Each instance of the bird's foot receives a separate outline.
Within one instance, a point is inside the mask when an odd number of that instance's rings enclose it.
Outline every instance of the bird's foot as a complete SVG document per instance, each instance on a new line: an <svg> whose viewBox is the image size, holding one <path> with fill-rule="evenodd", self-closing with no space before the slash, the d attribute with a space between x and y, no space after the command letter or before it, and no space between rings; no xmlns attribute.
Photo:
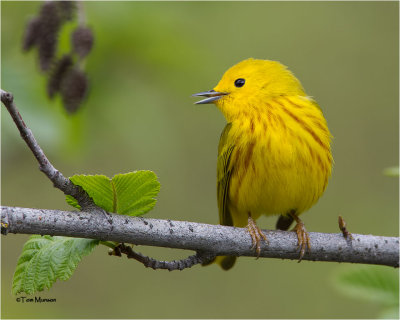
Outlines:
<svg viewBox="0 0 400 320"><path fill-rule="evenodd" d="M252 249L255 249L257 254L257 259L259 258L261 250L261 241L262 239L268 243L267 237L266 236L258 226L249 213L248 223L247 228L252 240Z"/></svg>
<svg viewBox="0 0 400 320"><path fill-rule="evenodd" d="M297 215L294 214L292 215L296 222L296 224L292 231L295 231L297 235L298 243L298 244L297 248L300 249L300 256L298 261L299 263L302 259L306 251L310 252L311 251L310 240L309 235L302 221Z"/></svg>

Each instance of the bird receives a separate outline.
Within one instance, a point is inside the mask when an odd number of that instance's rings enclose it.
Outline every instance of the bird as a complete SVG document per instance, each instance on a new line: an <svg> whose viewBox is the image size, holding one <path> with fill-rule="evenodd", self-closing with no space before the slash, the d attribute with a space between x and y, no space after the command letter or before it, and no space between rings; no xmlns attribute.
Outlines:
<svg viewBox="0 0 400 320"><path fill-rule="evenodd" d="M268 239L264 232L257 226L256 221L261 215L279 215L275 228L287 231L295 220L296 224L292 231L296 232L297 237L300 262L306 252L311 250L309 235L299 215L306 211L314 205L325 191L332 171L333 158L331 151L331 143L332 137L321 109L313 97L307 95L300 82L286 66L277 61L249 58L238 63L227 70L213 90L192 94L196 97L205 97L194 104L215 104L225 117L227 123L221 134L218 147L217 170L217 195L220 225L246 227L251 237L252 247L259 257L263 240L268 244ZM236 256L220 256L214 260L225 270L232 268L236 260Z"/></svg>

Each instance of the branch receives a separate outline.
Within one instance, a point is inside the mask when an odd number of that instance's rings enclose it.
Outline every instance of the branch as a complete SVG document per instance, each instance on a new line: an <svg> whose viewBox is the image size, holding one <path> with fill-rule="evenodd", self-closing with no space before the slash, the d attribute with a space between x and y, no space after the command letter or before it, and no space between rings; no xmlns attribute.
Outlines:
<svg viewBox="0 0 400 320"><path fill-rule="evenodd" d="M84 190L74 184L53 167L36 141L31 131L24 123L14 103L12 94L1 90L1 100L11 115L22 137L38 161L40 170L52 181L55 187L77 199L83 210L79 212L71 212L10 207L1 207L1 233L5 235L9 232L13 233L51 235L87 238L122 243L114 248L113 254L118 255L124 253L130 258L136 259L148 267L173 270L185 268L208 261L218 255L255 256L256 252L252 247L252 242L246 229L178 221L136 218L108 213L96 206ZM399 267L399 238L367 235L351 235L347 230L344 221L339 222L342 234L309 233L312 251L305 254L302 260L347 262L384 265ZM297 260L299 256L296 236L295 232L275 231L264 231L270 243L262 243L260 257L264 257ZM155 260L135 252L123 243L195 250L197 255L177 261L168 262Z"/></svg>
<svg viewBox="0 0 400 320"><path fill-rule="evenodd" d="M208 258L214 255L257 256L246 228L239 228L190 222L139 218L114 214L110 214L108 223L106 216L87 212L73 212L12 207L1 207L2 233L9 232L13 233L50 235L86 238L123 243L184 249L208 253ZM342 262L385 265L395 267L399 267L399 238L368 235L352 234L354 240L346 240L341 233L335 234L330 234L309 232L311 248L311 252L305 254L302 260ZM298 260L299 255L296 232L263 230L269 241L269 245L262 241L260 257Z"/></svg>
<svg viewBox="0 0 400 320"><path fill-rule="evenodd" d="M215 257L215 255L205 252L197 251L196 254L180 260L166 261L160 261L143 255L134 251L131 246L126 246L125 244L121 243L112 250L109 254L110 255L120 256L125 253L128 259L134 259L140 262L146 267L150 267L154 269L166 269L170 271L177 270L182 270L193 266L199 264L208 263L212 261Z"/></svg>
<svg viewBox="0 0 400 320"><path fill-rule="evenodd" d="M39 169L53 182L54 186L62 191L67 195L70 195L76 199L83 209L95 209L103 211L103 210L95 205L92 200L82 188L73 184L70 180L64 177L62 173L57 170L50 162L37 142L31 130L26 125L13 101L13 95L0 89L1 95L1 100L7 109L11 116L19 131L21 136L33 153L39 164Z"/></svg>

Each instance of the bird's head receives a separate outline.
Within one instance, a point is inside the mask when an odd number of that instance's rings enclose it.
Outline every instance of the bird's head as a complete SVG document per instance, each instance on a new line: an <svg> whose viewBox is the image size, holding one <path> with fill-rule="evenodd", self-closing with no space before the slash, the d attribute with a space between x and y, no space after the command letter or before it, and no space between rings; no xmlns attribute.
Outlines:
<svg viewBox="0 0 400 320"><path fill-rule="evenodd" d="M206 98L195 103L198 104L215 103L221 110L228 119L239 112L241 109L246 108L251 105L263 108L262 102L277 96L292 95L305 95L304 91L299 81L285 66L278 62L269 60L263 60L250 58L240 62L226 71L222 78L214 89L209 91L194 94L193 96L201 96Z"/></svg>

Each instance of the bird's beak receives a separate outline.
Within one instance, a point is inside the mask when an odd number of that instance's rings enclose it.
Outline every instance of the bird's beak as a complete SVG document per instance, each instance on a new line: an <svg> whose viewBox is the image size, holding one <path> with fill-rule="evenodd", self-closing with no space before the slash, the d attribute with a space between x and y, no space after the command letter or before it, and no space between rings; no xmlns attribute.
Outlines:
<svg viewBox="0 0 400 320"><path fill-rule="evenodd" d="M196 104L206 104L211 103L219 99L225 95L227 95L227 93L221 92L217 92L213 90L211 90L204 92L196 93L191 96L193 96L208 97L205 99L201 100L197 102L194 103Z"/></svg>

